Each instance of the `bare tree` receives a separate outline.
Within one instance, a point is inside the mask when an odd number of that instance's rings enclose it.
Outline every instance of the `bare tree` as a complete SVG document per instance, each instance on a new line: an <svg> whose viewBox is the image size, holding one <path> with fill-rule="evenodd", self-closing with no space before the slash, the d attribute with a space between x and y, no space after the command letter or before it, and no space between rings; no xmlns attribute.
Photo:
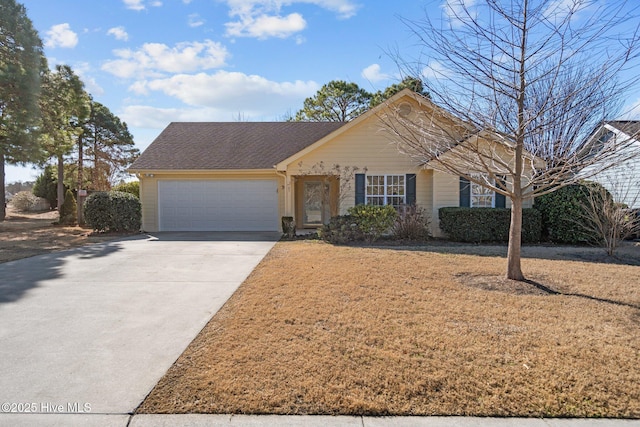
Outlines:
<svg viewBox="0 0 640 427"><path fill-rule="evenodd" d="M594 237L596 241L605 251L610 256L614 256L621 242L626 239L640 233L640 209L629 208L640 205L640 191L637 186L638 176L606 173L604 177L607 187L593 182L587 183L588 191L586 200L583 204L583 217L575 219L585 230L588 234Z"/></svg>
<svg viewBox="0 0 640 427"><path fill-rule="evenodd" d="M618 79L637 59L639 38L636 11L623 1L606 5L596 0L480 0L476 2L448 0L442 10L445 15L440 22L429 19L405 21L419 41L428 62L420 56L409 60L396 52L398 63L408 75L425 76L424 88L430 95L431 101L414 94L415 99L425 107L413 115L390 107L380 114L384 127L402 151L431 168L460 176L489 190L505 196L512 202L506 278L524 280L521 265L522 208L525 201L588 177L628 159L630 155L623 150L632 141L619 139L600 143L589 138L598 125L618 113L622 96L635 83L637 73L630 79Z"/></svg>

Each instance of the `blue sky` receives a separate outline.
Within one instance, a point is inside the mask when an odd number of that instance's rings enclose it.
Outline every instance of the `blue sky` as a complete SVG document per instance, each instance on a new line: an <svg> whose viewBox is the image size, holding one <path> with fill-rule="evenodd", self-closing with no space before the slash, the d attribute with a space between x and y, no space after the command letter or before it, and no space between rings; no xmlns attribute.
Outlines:
<svg viewBox="0 0 640 427"><path fill-rule="evenodd" d="M313 95L323 84L336 79L351 81L370 91L382 89L399 79L397 67L386 52L397 47L409 56L416 49L416 41L400 18L421 18L425 12L441 14L443 0L82 0L17 0L24 4L44 43L49 65L68 64L81 76L89 93L128 123L138 147L143 151L170 121L234 121L239 117L252 121L273 121L300 109L305 98ZM6 166L6 182L32 180L40 173L37 169ZM640 102L639 95L628 99L629 105ZM476 0L464 0L470 5Z"/></svg>

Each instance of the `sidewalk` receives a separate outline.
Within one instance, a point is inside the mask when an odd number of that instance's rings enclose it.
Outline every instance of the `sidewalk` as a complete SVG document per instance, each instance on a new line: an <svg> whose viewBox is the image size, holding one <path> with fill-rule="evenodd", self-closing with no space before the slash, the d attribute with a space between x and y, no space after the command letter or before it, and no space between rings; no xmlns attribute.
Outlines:
<svg viewBox="0 0 640 427"><path fill-rule="evenodd" d="M219 415L197 414L155 415L143 414L130 416L126 414L5 414L0 414L0 426L49 426L152 427L177 427L181 426L198 427L224 426L239 427L398 427L592 427L640 427L640 420L588 419L563 419L505 418L453 417L371 417L349 416L286 416L264 415Z"/></svg>

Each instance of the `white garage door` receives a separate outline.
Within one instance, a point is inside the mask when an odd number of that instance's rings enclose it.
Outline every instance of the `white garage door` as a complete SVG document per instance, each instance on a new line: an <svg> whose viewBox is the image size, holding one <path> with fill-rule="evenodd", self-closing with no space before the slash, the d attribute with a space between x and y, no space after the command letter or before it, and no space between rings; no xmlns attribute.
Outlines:
<svg viewBox="0 0 640 427"><path fill-rule="evenodd" d="M275 231L279 230L278 219L278 197L276 180L160 180L158 184L159 224L160 231Z"/></svg>

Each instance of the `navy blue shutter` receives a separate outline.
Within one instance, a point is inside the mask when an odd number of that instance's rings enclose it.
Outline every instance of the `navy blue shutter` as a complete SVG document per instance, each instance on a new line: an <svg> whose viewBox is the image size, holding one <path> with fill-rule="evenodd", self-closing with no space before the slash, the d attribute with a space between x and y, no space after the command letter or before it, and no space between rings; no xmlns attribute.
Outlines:
<svg viewBox="0 0 640 427"><path fill-rule="evenodd" d="M416 202L416 174L406 174L405 180L406 190L406 205L414 205Z"/></svg>
<svg viewBox="0 0 640 427"><path fill-rule="evenodd" d="M498 208L505 208L506 206L506 198L503 194L495 193L495 207ZM500 187L505 186L506 188L506 182L504 178L505 177L498 177L499 180L501 185L498 186Z"/></svg>
<svg viewBox="0 0 640 427"><path fill-rule="evenodd" d="M355 174L355 204L357 205L361 204L365 204L365 174Z"/></svg>
<svg viewBox="0 0 640 427"><path fill-rule="evenodd" d="M459 185L460 190L459 201L459 207L471 207L471 188L469 180L468 180L460 176Z"/></svg>

